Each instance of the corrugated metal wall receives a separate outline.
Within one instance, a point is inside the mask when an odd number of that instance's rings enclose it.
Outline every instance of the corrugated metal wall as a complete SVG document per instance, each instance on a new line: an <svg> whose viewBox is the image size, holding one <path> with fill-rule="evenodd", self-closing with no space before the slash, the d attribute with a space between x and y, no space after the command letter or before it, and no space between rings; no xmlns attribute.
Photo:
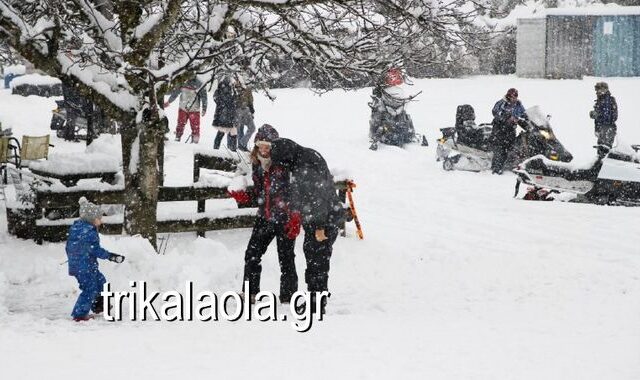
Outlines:
<svg viewBox="0 0 640 380"><path fill-rule="evenodd" d="M594 74L597 76L640 76L640 16L602 16L597 19L594 32L593 53Z"/></svg>
<svg viewBox="0 0 640 380"><path fill-rule="evenodd" d="M593 32L596 18L592 16L548 16L546 23L547 27L546 76L552 78L580 78L585 75L594 75L592 58L593 54Z"/></svg>
<svg viewBox="0 0 640 380"><path fill-rule="evenodd" d="M523 77L544 77L545 73L546 28L546 22L545 18L533 18L531 19L519 19L517 23L516 46L516 75Z"/></svg>

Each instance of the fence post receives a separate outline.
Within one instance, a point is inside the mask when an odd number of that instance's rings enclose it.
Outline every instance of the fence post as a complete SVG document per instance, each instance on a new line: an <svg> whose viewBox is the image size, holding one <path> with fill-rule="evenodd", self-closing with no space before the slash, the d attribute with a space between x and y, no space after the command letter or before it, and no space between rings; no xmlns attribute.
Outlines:
<svg viewBox="0 0 640 380"><path fill-rule="evenodd" d="M193 179L194 184L199 181L200 169L200 156L196 153L194 154ZM197 200L197 213L204 213L206 206L206 200ZM197 237L205 237L205 230L197 230Z"/></svg>

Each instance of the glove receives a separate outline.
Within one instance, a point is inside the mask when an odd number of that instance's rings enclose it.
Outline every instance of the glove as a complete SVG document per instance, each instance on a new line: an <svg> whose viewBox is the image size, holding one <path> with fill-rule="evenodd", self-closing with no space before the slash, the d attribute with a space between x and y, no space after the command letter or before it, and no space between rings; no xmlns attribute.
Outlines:
<svg viewBox="0 0 640 380"><path fill-rule="evenodd" d="M125 256L120 255L111 253L113 254L111 254L109 255L108 260L119 264L120 263L121 263L125 260Z"/></svg>
<svg viewBox="0 0 640 380"><path fill-rule="evenodd" d="M597 117L597 112L593 110L589 112L589 115L591 119L596 119Z"/></svg>
<svg viewBox="0 0 640 380"><path fill-rule="evenodd" d="M244 204L249 203L251 199L250 198L249 194L245 191L228 191L229 196L236 200L237 204Z"/></svg>
<svg viewBox="0 0 640 380"><path fill-rule="evenodd" d="M301 216L299 212L293 212L289 215L289 219L285 227L285 233L287 234L287 238L291 240L295 239L299 235L301 226Z"/></svg>

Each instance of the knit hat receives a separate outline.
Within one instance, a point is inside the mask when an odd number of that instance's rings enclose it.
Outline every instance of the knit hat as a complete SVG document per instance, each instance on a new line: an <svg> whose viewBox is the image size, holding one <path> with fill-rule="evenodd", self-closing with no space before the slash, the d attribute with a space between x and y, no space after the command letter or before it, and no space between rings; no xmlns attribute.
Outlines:
<svg viewBox="0 0 640 380"><path fill-rule="evenodd" d="M88 222L92 222L96 219L102 218L102 212L99 206L88 201L85 197L81 197L78 202L80 206L79 209L79 213L80 219Z"/></svg>
<svg viewBox="0 0 640 380"><path fill-rule="evenodd" d="M506 98L512 97L517 98L518 98L518 90L514 88L510 88L507 92L506 94Z"/></svg>
<svg viewBox="0 0 640 380"><path fill-rule="evenodd" d="M271 145L272 142L279 138L279 134L275 128L268 124L265 124L260 127L256 133L254 143L256 145Z"/></svg>
<svg viewBox="0 0 640 380"><path fill-rule="evenodd" d="M595 84L595 90L598 91L607 91L609 90L608 85L606 82L599 82Z"/></svg>

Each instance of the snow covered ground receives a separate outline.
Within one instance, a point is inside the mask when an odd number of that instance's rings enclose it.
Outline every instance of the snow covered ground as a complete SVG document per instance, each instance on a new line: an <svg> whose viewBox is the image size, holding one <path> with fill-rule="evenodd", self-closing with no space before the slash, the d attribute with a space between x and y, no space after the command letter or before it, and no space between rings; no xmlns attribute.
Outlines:
<svg viewBox="0 0 640 380"><path fill-rule="evenodd" d="M444 172L434 158L438 128L453 125L456 105L473 104L479 121L490 121L490 107L511 87L518 87L524 106L540 105L549 114L557 136L574 155L577 163L593 157L593 127L589 117L596 79L552 81L519 79L514 77L481 77L464 79L417 80L410 92L424 91L409 108L417 129L428 136L430 147L410 146L404 149L383 146L376 152L368 150L368 90L353 92L334 91L320 97L304 89L274 91L275 103L256 95L256 124L271 123L285 136L321 151L331 167L349 170L356 182L355 201L364 227L365 241L358 241L350 224L348 238L339 238L335 246L330 281L331 296L327 317L303 334L295 332L288 322L109 322L98 320L80 325L67 318L77 294L75 281L67 275L63 244L36 245L7 236L4 206L0 211L0 365L2 378L18 379L88 377L94 379L240 377L278 378L523 379L640 379L640 209L553 202L529 202L512 199L515 177L510 174L499 177L486 173ZM194 280L196 287L221 292L240 289L244 251L251 230L209 233L204 240L189 234L171 236L165 256L157 256L136 238L103 237L105 244L128 258L122 265L102 262L100 266L114 287L128 289L129 280L146 280L156 289L181 289L185 280ZM0 91L0 121L20 134L47 134L53 99L12 96L5 90ZM619 141L640 143L640 121L637 116L639 79L607 79L620 107ZM167 151L167 184L189 183L192 145L170 142ZM279 272L274 246L263 259L263 289L277 292ZM214 133L211 127L212 106L202 124L204 134L199 147L211 145ZM54 151L83 151L85 146L54 140ZM305 268L299 240L297 264L302 288ZM177 101L168 112L175 128ZM185 205L168 205L169 210L183 209Z"/></svg>

